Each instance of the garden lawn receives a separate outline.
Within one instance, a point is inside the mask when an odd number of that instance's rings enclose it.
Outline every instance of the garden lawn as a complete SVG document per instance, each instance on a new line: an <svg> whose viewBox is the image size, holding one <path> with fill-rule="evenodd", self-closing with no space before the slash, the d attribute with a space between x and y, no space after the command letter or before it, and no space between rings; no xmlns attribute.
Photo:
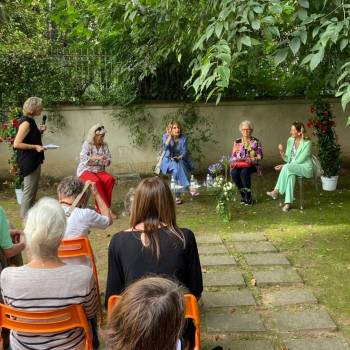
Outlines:
<svg viewBox="0 0 350 350"><path fill-rule="evenodd" d="M304 279L306 286L312 290L321 304L325 305L342 332L350 341L350 186L350 172L345 172L340 178L338 190L334 192L327 192L321 191L318 204L316 193L310 181L304 183L305 196L305 208L303 212L295 208L288 213L282 213L277 201L267 198L264 192L273 189L276 174L266 174L261 178L253 178L254 183L253 196L257 199L257 203L251 207L241 206L237 200L233 207L233 220L229 223L223 223L215 212L215 198L205 192L192 200L185 198L184 204L177 207L179 226L188 227L196 233L219 233L223 239L227 238L234 232L264 232L267 236L281 251L285 253ZM121 216L107 231L93 231L90 236L97 260L101 292L104 290L107 270L107 249L112 234L128 227L128 219ZM2 186L0 194L0 204L6 211L10 219L16 226L20 225L20 220L18 214L18 206L11 191ZM125 184L116 189L114 196L118 201L114 208L120 211L124 194L132 184ZM47 183L44 179L39 196L48 195L55 196L55 183Z"/></svg>

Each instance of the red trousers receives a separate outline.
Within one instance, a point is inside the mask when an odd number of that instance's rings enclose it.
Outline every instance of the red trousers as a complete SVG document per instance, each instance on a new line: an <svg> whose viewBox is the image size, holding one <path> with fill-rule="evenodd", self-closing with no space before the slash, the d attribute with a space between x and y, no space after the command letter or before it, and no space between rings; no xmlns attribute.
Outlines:
<svg viewBox="0 0 350 350"><path fill-rule="evenodd" d="M96 183L95 184L98 191L103 200L106 204L109 209L111 207L111 203L113 188L115 181L114 177L110 174L106 172L101 172L95 173L87 171L85 171L80 175L80 179L85 182L89 180ZM96 208L99 210L97 203L95 201Z"/></svg>

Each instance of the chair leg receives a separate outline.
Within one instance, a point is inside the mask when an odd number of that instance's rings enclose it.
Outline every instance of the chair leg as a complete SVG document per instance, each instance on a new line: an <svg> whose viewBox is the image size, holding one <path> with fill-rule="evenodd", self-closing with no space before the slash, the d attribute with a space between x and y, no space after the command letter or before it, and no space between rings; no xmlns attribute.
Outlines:
<svg viewBox="0 0 350 350"><path fill-rule="evenodd" d="M302 177L298 177L299 189L299 202L300 210L303 210L304 209L303 204L303 179Z"/></svg>

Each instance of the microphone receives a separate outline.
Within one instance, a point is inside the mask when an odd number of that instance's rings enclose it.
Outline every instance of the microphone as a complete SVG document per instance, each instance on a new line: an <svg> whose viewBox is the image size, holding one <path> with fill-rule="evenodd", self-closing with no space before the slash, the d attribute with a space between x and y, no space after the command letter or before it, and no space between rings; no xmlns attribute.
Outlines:
<svg viewBox="0 0 350 350"><path fill-rule="evenodd" d="M42 122L42 123L40 124L45 125L47 120L47 115L43 115Z"/></svg>

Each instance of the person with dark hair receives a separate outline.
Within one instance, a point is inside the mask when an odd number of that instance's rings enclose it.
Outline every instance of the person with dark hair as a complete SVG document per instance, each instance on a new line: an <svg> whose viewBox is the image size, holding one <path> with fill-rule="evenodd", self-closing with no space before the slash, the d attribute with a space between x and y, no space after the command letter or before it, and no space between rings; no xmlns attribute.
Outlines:
<svg viewBox="0 0 350 350"><path fill-rule="evenodd" d="M162 140L164 155L160 164L160 172L165 175L170 173L176 184L182 186L184 190L189 189L190 183L190 172L194 170L193 164L189 156L187 138L182 132L181 124L176 120L168 125L166 132L163 136ZM182 204L181 195L181 191L175 191L176 199L176 204ZM193 195L198 195L198 192L193 192Z"/></svg>
<svg viewBox="0 0 350 350"><path fill-rule="evenodd" d="M118 304L114 307L108 322L107 329L104 333L106 350L174 350L181 349L180 337L184 322L185 306L183 288L178 284L168 279L157 277L140 279L129 286L124 292Z"/></svg>
<svg viewBox="0 0 350 350"><path fill-rule="evenodd" d="M24 219L30 207L34 204L38 188L41 171L41 165L44 160L44 148L42 144L42 133L46 130L46 126L42 125L38 128L34 118L41 115L43 108L42 103L42 99L37 97L30 97L25 102L23 106L23 116L20 120L19 128L15 138L13 146L17 151L17 161L20 171L20 176L23 177L23 197L21 203L21 217Z"/></svg>
<svg viewBox="0 0 350 350"><path fill-rule="evenodd" d="M181 229L177 227L174 200L168 184L158 177L144 179L137 187L131 209L130 228L114 235L110 243L108 253L108 270L105 300L107 306L109 296L121 294L128 285L137 280L150 274L170 277L179 280L195 297L200 298L203 289L202 274L195 237L192 231L185 228Z"/></svg>
<svg viewBox="0 0 350 350"><path fill-rule="evenodd" d="M278 194L285 194L284 206L283 206L282 210L287 213L290 209L294 199L294 189L296 176L301 176L307 178L311 178L313 174L312 155L312 144L306 132L304 124L300 122L294 122L291 127L290 132L291 137L287 140L287 147L285 152L282 144L278 145L281 158L287 163L275 166L275 170L280 172L277 182L273 191L267 192L267 195L276 200Z"/></svg>

